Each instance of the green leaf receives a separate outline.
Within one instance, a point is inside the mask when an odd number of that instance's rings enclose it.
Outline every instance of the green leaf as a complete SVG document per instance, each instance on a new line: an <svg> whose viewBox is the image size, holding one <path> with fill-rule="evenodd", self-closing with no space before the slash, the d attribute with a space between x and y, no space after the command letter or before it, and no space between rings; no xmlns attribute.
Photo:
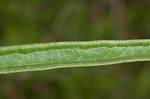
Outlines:
<svg viewBox="0 0 150 99"><path fill-rule="evenodd" d="M149 61L150 59L150 40L128 40L124 41L114 40L105 40L101 41L94 41L74 42L57 42L44 44L40 44L22 45L16 46L0 47L0 73L2 74L7 73L20 72L31 71L44 70L58 68L74 67L89 66L96 66L121 63L127 62L144 61Z"/></svg>

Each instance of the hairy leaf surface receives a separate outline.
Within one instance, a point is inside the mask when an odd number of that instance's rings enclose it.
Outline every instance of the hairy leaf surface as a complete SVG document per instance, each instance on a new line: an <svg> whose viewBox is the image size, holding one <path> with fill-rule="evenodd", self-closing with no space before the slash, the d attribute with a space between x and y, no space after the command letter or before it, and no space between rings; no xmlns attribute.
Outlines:
<svg viewBox="0 0 150 99"><path fill-rule="evenodd" d="M72 67L90 66L103 65L114 64L127 62L144 61L149 61L150 59L150 40L129 40L123 41L108 40L104 41L94 41L74 42L60 42L44 44L40 44L22 45L17 46L1 47L0 50L0 74L7 73L20 72L27 71L31 71L44 70L57 68Z"/></svg>

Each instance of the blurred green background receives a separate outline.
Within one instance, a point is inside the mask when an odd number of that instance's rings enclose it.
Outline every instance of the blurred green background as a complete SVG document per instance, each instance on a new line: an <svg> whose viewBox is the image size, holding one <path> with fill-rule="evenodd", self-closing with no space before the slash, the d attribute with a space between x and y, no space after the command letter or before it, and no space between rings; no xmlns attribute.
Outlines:
<svg viewBox="0 0 150 99"><path fill-rule="evenodd" d="M113 39L117 40L128 39L146 39L150 38L150 0L0 0L0 46L5 46L23 44L43 43L55 41L73 41L102 40L109 40ZM44 71L21 73L12 74L0 75L0 99L150 99L150 62L137 62L135 63L130 63L114 65L104 66L91 67L83 68L73 68L59 69Z"/></svg>

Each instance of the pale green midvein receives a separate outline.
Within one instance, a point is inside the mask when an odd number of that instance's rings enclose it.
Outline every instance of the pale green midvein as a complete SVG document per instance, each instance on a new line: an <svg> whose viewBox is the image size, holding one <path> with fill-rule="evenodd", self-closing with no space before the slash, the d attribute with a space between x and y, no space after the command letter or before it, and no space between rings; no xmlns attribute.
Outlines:
<svg viewBox="0 0 150 99"><path fill-rule="evenodd" d="M25 45L21 46L3 47L0 48L0 74L7 73L19 72L28 71L45 70L49 69L67 67L75 67L88 66L103 65L121 63L127 62L142 61L149 61L150 59L150 40L137 40L117 41L111 41L107 40L109 41L98 41L78 42L61 42L55 43L41 44Z"/></svg>

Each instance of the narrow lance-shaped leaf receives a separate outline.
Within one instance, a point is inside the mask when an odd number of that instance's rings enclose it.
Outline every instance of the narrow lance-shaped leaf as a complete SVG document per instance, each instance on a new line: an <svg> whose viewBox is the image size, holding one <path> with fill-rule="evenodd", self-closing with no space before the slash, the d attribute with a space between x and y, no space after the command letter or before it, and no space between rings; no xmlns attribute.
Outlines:
<svg viewBox="0 0 150 99"><path fill-rule="evenodd" d="M92 66L104 65L122 63L126 62L143 61L149 61L150 59L150 40L128 40L124 41L114 40L105 40L101 41L94 41L74 42L59 42L43 44L39 44L23 45L16 46L0 47L0 73L2 74L7 73L20 72L31 71L44 70L58 68L71 67Z"/></svg>

